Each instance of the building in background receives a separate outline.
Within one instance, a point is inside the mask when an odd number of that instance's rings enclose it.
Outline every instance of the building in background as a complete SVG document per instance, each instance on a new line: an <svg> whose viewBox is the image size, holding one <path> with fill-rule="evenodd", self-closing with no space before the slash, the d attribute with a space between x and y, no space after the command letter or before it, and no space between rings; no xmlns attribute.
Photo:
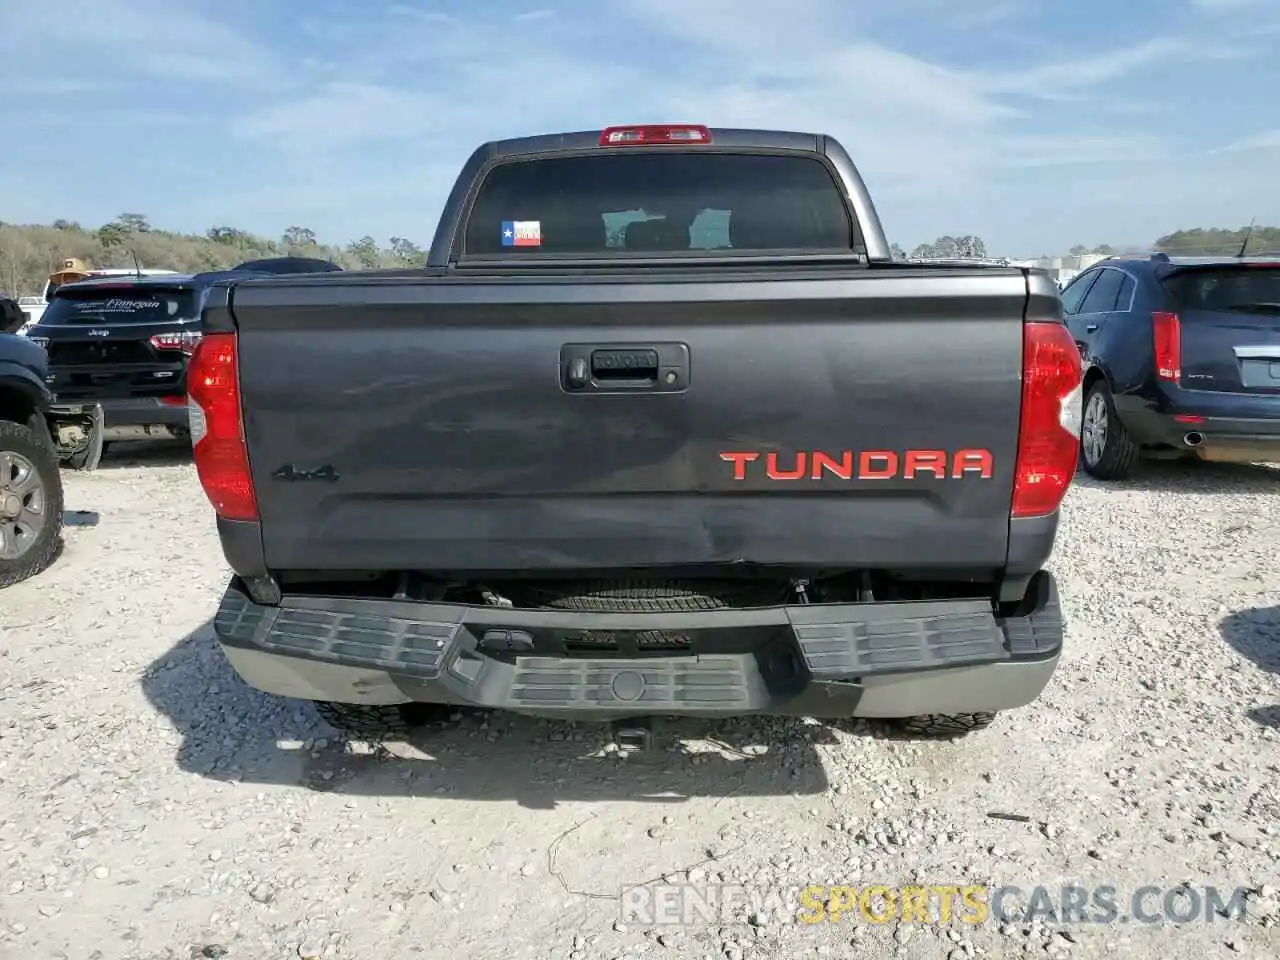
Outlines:
<svg viewBox="0 0 1280 960"><path fill-rule="evenodd" d="M1048 271L1062 287L1080 273L1108 257L1099 253L1028 259L1009 259L1011 265Z"/></svg>

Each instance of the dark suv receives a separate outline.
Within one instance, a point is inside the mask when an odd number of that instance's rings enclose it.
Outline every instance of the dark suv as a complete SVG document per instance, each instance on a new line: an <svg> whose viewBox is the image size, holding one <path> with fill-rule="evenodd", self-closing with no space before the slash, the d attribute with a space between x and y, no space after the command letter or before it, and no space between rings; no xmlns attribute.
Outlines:
<svg viewBox="0 0 1280 960"><path fill-rule="evenodd" d="M1226 462L1280 461L1280 258L1175 258L1157 254L1140 258L1108 258L1082 273L1062 291L1064 315L1085 362L1085 399L1081 443L1083 468L1094 477L1111 481L1127 476L1140 455L1198 458Z"/></svg>
<svg viewBox="0 0 1280 960"><path fill-rule="evenodd" d="M107 442L188 436L186 369L196 343L201 339L200 313L206 291L216 282L228 279L341 270L335 263L311 258L284 257L246 262L232 269L191 275L117 276L79 281L59 287L28 338L48 350L48 384L55 397L56 410L65 421L80 419L84 441L79 451L62 462L78 469L93 469Z"/></svg>

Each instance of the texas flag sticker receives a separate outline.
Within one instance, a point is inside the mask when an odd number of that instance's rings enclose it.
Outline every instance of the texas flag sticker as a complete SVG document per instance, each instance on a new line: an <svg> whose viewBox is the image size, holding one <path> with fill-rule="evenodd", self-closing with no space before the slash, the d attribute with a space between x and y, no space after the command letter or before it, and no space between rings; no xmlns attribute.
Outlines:
<svg viewBox="0 0 1280 960"><path fill-rule="evenodd" d="M541 245L541 236L540 221L503 221L502 226L502 245L509 247L535 247Z"/></svg>

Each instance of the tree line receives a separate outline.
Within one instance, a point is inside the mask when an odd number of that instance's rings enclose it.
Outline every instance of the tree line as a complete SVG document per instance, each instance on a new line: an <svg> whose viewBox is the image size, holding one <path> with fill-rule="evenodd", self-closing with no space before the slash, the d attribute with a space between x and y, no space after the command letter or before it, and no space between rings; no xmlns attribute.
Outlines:
<svg viewBox="0 0 1280 960"><path fill-rule="evenodd" d="M147 215L125 212L106 224L92 230L70 220L57 220L48 225L21 225L0 222L0 291L14 297L40 294L50 273L55 272L66 258L76 258L95 268L122 268L141 267L193 272L230 268L246 260L285 255L319 257L350 269L419 266L425 262L426 251L408 238L392 237L385 246L369 235L342 246L322 243L312 229L293 225L276 239L262 237L230 226L214 226L202 234L185 234L153 228Z"/></svg>
<svg viewBox="0 0 1280 960"><path fill-rule="evenodd" d="M312 229L292 225L278 239L264 238L230 226L214 226L202 234L186 234L152 228L147 215L124 212L110 222L92 230L65 219L46 225L19 225L0 222L0 291L15 297L40 293L48 276L67 258L78 258L93 267L125 267L140 266L190 272L228 268L246 260L289 254L327 259L349 269L418 266L425 261L426 251L409 239L393 236L385 246L369 235L342 246L322 243ZM1248 237L1247 254L1280 254L1280 226L1184 229L1158 238L1148 249L1175 255L1236 256ZM987 258L986 242L974 235L943 235L931 243L918 244L909 255L897 242L891 246L895 259ZM1132 248L1117 249L1104 244L1095 246L1075 245L1069 255L1141 252Z"/></svg>
<svg viewBox="0 0 1280 960"><path fill-rule="evenodd" d="M1243 247L1247 255L1263 255L1280 254L1280 227L1262 226L1245 226L1237 229L1223 228L1196 228L1180 230L1158 238L1148 247L1117 247L1107 244L1091 246L1079 244L1070 248L1068 256L1098 255L1107 256L1125 253L1163 252L1171 256L1237 256ZM980 237L945 235L930 243L920 244L908 255L898 243L891 246L895 259L921 259L984 258L988 256L986 245Z"/></svg>

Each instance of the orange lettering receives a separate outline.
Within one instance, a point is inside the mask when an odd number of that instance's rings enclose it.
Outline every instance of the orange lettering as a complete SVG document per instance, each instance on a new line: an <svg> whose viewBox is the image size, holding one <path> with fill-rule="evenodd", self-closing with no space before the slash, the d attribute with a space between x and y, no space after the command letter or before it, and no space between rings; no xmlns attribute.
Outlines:
<svg viewBox="0 0 1280 960"><path fill-rule="evenodd" d="M947 475L946 451L909 450L905 453L904 478L910 480L915 479L918 474L931 474L937 478L945 479Z"/></svg>
<svg viewBox="0 0 1280 960"><path fill-rule="evenodd" d="M898 454L892 451L863 451L859 459L859 479L891 479L898 473ZM884 462L884 466L880 467L873 466L876 460Z"/></svg>
<svg viewBox="0 0 1280 960"><path fill-rule="evenodd" d="M845 451L842 455L842 459L837 461L824 452L814 452L812 456L812 467L811 478L817 480L822 478L825 469L838 478L845 480L852 480L854 472L853 451Z"/></svg>
<svg viewBox="0 0 1280 960"><path fill-rule="evenodd" d="M953 456L952 477L958 479L963 477L968 473L976 471L981 478L990 479L993 474L993 457L989 451L980 449L967 449L958 451Z"/></svg>
<svg viewBox="0 0 1280 960"><path fill-rule="evenodd" d="M802 479L806 473L806 464L807 458L805 453L801 452L796 454L796 465L794 469L785 471L780 468L778 461L778 453L769 453L766 460L766 474L770 480L795 480Z"/></svg>
<svg viewBox="0 0 1280 960"><path fill-rule="evenodd" d="M751 452L725 452L720 454L720 458L726 462L734 463L734 480L746 480L746 465L758 459L759 454Z"/></svg>

